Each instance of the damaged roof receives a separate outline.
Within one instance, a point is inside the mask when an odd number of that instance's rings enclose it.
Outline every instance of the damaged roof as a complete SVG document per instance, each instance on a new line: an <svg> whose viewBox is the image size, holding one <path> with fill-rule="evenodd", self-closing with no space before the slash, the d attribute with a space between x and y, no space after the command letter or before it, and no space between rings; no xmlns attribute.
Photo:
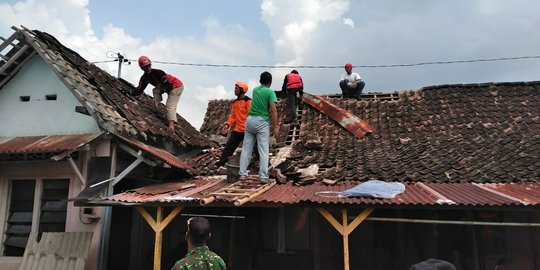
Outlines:
<svg viewBox="0 0 540 270"><path fill-rule="evenodd" d="M335 97L318 97L339 108L343 113L310 106L306 99L300 107L300 126L281 125L279 137L271 152L270 163L274 164L273 177L279 169L282 177L276 177L279 183L259 193L254 193L246 199L231 198L231 183L227 183L225 175L219 175L211 168L221 153L221 149L214 149L187 162L199 170L200 177L180 182L146 187L100 198L90 203L101 205L165 205L260 206L346 204L362 206L406 207L436 206L457 208L482 207L537 207L540 203L537 192L540 176L540 82L502 83L444 85L387 94L366 94L359 101ZM373 179L389 182L402 182L405 186L405 191L391 199L361 197L347 198L339 196L341 192ZM224 112L230 109L231 100L215 100L210 102L201 131L210 136L218 133L227 116ZM359 133L342 125L344 118L358 119L371 127ZM284 100L278 103L279 122L284 118ZM212 194L219 194L209 201L205 198ZM257 173L257 165L252 165L252 172Z"/></svg>
<svg viewBox="0 0 540 270"><path fill-rule="evenodd" d="M186 149L213 147L214 143L200 133L183 118L179 116L174 132L167 127L166 108L163 104L156 108L152 97L145 94L138 96L131 96L125 93L131 92L134 86L122 79L116 78L83 58L75 52L64 46L55 38L49 34L36 30L20 29L12 27L16 32L4 42L0 51L8 51L4 55L4 60L0 61L0 88L7 83L30 58L37 54L47 63L60 79L81 103L84 107L84 111L94 118L102 130L115 134L134 137L144 142L159 146L172 145Z"/></svg>
<svg viewBox="0 0 540 270"><path fill-rule="evenodd" d="M523 82L441 85L386 94L368 94L357 100L334 97L320 97L366 122L375 129L360 139L329 116L305 102L301 105L300 128L281 124L278 146L274 148L274 155L281 148L291 145L292 149L286 158L286 162L278 168L297 184L303 184L302 179L298 179L298 170L314 166L319 170L315 181L364 181L372 179L387 181L439 183L488 183L537 182L540 178L540 81ZM231 101L225 100L214 100L209 102L208 110L201 131L207 135L218 134L220 125L225 122ZM284 118L282 99L278 105L280 122ZM198 158L210 162L214 159Z"/></svg>

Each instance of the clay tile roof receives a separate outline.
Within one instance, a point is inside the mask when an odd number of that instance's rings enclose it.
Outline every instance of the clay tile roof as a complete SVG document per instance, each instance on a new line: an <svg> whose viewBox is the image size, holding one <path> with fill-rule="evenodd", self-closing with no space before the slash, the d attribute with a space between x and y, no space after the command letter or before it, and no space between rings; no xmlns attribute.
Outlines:
<svg viewBox="0 0 540 270"><path fill-rule="evenodd" d="M388 181L437 183L490 183L537 182L540 177L540 81L529 82L462 84L433 86L387 94L366 94L359 100L346 100L335 97L324 97L332 104L369 123L375 130L360 139L328 116L306 103L302 104L301 126L296 129L281 123L279 140L274 155L281 147L292 146L292 150L287 159L289 171L284 173L288 176L288 180L300 185L313 182L303 182L297 171L312 165L318 165L317 181L328 179L335 181L362 181L373 179ZM218 134L220 125L226 120L231 100L214 100L209 103L208 110L201 131L207 135ZM279 119L283 118L283 101L279 101L278 108ZM204 167L212 162L212 158L207 154ZM290 136L296 136L293 141Z"/></svg>

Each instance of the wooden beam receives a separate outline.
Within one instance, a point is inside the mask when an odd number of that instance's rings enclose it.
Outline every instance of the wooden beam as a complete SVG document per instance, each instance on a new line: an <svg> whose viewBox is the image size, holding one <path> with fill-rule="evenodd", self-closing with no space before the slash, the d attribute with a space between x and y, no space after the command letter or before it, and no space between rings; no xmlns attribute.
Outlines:
<svg viewBox="0 0 540 270"><path fill-rule="evenodd" d="M155 237L154 254L154 270L161 270L161 265L162 243L162 235L163 231L182 210L183 206L176 207L169 213L165 219L163 219L163 207L157 207L156 220L142 207L139 206L135 208L147 222L154 231L156 235Z"/></svg>
<svg viewBox="0 0 540 270"><path fill-rule="evenodd" d="M350 259L349 252L349 243L348 238L349 234L353 232L356 227L361 223L373 212L374 208L369 208L365 209L348 225L348 213L346 208L341 209L341 216L342 223L338 222L336 218L324 208L317 208L318 212L342 235L343 239L344 265L345 270L350 270L349 259Z"/></svg>
<svg viewBox="0 0 540 270"><path fill-rule="evenodd" d="M348 234L352 233L353 230L360 224L372 213L374 209L372 208L368 208L366 209L365 209L349 224L348 229Z"/></svg>

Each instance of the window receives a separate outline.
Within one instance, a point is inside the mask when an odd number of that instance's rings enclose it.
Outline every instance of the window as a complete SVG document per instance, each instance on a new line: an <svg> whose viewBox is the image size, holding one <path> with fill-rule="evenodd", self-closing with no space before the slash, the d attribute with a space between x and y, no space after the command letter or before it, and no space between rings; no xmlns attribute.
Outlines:
<svg viewBox="0 0 540 270"><path fill-rule="evenodd" d="M3 256L23 256L26 245L31 231L37 231L39 240L43 232L60 232L65 231L66 218L67 214L67 201L69 189L69 179L20 179L15 180L9 180L8 209L7 213L6 228L3 245Z"/></svg>

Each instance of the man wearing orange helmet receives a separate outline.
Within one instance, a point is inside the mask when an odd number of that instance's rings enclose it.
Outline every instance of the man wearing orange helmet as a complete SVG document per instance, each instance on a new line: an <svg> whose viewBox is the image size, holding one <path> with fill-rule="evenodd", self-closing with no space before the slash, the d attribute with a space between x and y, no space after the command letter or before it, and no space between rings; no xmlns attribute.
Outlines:
<svg viewBox="0 0 540 270"><path fill-rule="evenodd" d="M179 100L184 88L183 84L181 80L169 74L167 74L162 70L152 68L150 59L146 56L141 56L138 60L139 66L144 72L139 81L139 83L135 91L130 94L135 95L140 95L149 84L154 85L153 94L156 107L162 102L162 93L167 93L168 97L166 102L168 125L169 128L174 129L174 126L177 121L177 113L176 111Z"/></svg>
<svg viewBox="0 0 540 270"><path fill-rule="evenodd" d="M353 73L352 70L353 67L351 63L348 63L344 66L346 73L342 75L340 81L339 85L342 91L342 97L345 98L351 97L357 99L359 99L363 89L365 87L365 83L362 79L358 73Z"/></svg>
<svg viewBox="0 0 540 270"><path fill-rule="evenodd" d="M230 115L227 121L223 126L221 132L224 136L230 132L230 135L222 153L216 166L223 166L227 161L229 157L233 154L235 150L244 139L245 124L248 113L251 106L251 98L245 95L249 88L247 84L241 81L237 81L235 84L234 94L238 97L233 102ZM234 130L230 131L233 126L234 126Z"/></svg>

